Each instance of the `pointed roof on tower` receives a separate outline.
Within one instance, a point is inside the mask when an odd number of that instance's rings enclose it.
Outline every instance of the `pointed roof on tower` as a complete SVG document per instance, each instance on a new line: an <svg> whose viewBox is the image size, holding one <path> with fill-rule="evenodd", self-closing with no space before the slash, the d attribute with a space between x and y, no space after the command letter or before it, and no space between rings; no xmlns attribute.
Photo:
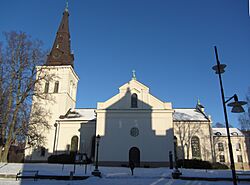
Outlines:
<svg viewBox="0 0 250 185"><path fill-rule="evenodd" d="M47 58L47 60L46 65L51 66L70 65L73 67L74 67L74 56L71 52L70 42L69 23L68 17L69 17L68 7L68 3L67 2L66 6L65 10L64 10L62 19L56 35L56 37L52 48Z"/></svg>

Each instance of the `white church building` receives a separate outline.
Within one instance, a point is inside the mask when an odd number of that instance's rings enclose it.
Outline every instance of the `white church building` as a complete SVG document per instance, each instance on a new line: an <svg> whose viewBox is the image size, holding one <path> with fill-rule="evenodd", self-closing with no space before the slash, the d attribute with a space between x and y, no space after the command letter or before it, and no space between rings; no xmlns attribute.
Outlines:
<svg viewBox="0 0 250 185"><path fill-rule="evenodd" d="M129 160L133 160L138 166L168 166L170 161L169 154L172 153L174 157L180 159L184 158L189 159L195 158L209 161L220 160L220 156L216 158L216 147L214 141L215 134L213 133L211 117L205 113L204 108L199 102L193 108L179 109L173 107L171 102L164 102L151 94L149 87L138 81L133 73L131 80L119 87L114 87L119 89L118 93L111 98L103 102L98 102L96 109L76 108L76 95L78 82L79 78L74 69L74 57L70 48L70 36L68 20L69 14L66 7L56 35L55 41L44 66L37 66L37 79L46 76L50 76L49 80L44 80L38 85L39 93L48 94L49 99L43 99L33 96L33 108L37 105L42 106L51 114L46 118L51 127L48 131L43 131L46 138L45 145L38 148L29 148L25 153L25 157L26 161L42 161L46 162L49 156L66 153L72 151L77 153L86 154L89 158L94 159L95 153L95 139L98 134L100 136L99 153L99 165L119 166L128 164ZM246 169L248 163L247 154L240 160ZM241 152L246 150L244 141L241 144ZM226 140L222 139L225 145ZM226 159L224 162L229 163Z"/></svg>

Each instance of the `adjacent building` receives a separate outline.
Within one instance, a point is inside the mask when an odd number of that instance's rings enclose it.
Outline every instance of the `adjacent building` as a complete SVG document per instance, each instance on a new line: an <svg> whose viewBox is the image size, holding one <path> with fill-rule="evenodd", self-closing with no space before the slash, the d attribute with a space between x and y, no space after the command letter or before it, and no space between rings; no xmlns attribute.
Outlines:
<svg viewBox="0 0 250 185"><path fill-rule="evenodd" d="M229 128L232 146L234 159L236 169L249 169L249 159L247 153L246 137L245 136L239 129L235 128ZM216 161L222 163L226 164L230 167L230 159L228 145L228 139L227 135L226 128L213 128L213 141L215 152L215 157Z"/></svg>

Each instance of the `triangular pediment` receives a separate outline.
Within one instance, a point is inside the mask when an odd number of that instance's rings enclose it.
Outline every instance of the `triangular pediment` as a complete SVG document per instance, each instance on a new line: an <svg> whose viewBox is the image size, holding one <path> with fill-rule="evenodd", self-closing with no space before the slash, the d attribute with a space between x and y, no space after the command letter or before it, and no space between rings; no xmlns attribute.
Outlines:
<svg viewBox="0 0 250 185"><path fill-rule="evenodd" d="M149 93L149 88L140 82L134 79L133 79L123 85L119 88L119 93L108 100L107 101L98 103L98 109L130 109L135 110L142 109L147 110L156 109L161 110L172 109L172 107L171 103L167 103L160 100L154 96ZM131 95L136 94L138 98L138 105L137 109L133 108L131 108Z"/></svg>

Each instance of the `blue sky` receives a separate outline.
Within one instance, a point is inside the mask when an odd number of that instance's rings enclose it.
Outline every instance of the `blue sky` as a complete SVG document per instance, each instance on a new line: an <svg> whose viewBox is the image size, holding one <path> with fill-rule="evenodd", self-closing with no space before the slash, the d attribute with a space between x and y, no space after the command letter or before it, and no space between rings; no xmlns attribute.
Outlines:
<svg viewBox="0 0 250 185"><path fill-rule="evenodd" d="M236 92L240 99L244 99L250 85L250 18L248 12L248 0L69 0L70 27L72 46L75 56L75 69L80 79L78 86L77 101L77 107L81 108L90 107L96 107L97 102L107 100L118 92L118 87L131 80L132 70L136 70L137 79L149 87L152 94L163 101L172 102L174 108L186 108L195 107L198 98L205 107L205 111L212 116L213 122L224 122L218 78L211 69L215 62L213 46L217 46L221 63L227 64L226 73L222 74L226 97L230 97ZM1 5L0 18L0 32L7 31L23 31L35 38L41 39L46 49L51 49L65 6L65 0L0 0ZM234 127L238 125L238 114L228 113L230 122Z"/></svg>

